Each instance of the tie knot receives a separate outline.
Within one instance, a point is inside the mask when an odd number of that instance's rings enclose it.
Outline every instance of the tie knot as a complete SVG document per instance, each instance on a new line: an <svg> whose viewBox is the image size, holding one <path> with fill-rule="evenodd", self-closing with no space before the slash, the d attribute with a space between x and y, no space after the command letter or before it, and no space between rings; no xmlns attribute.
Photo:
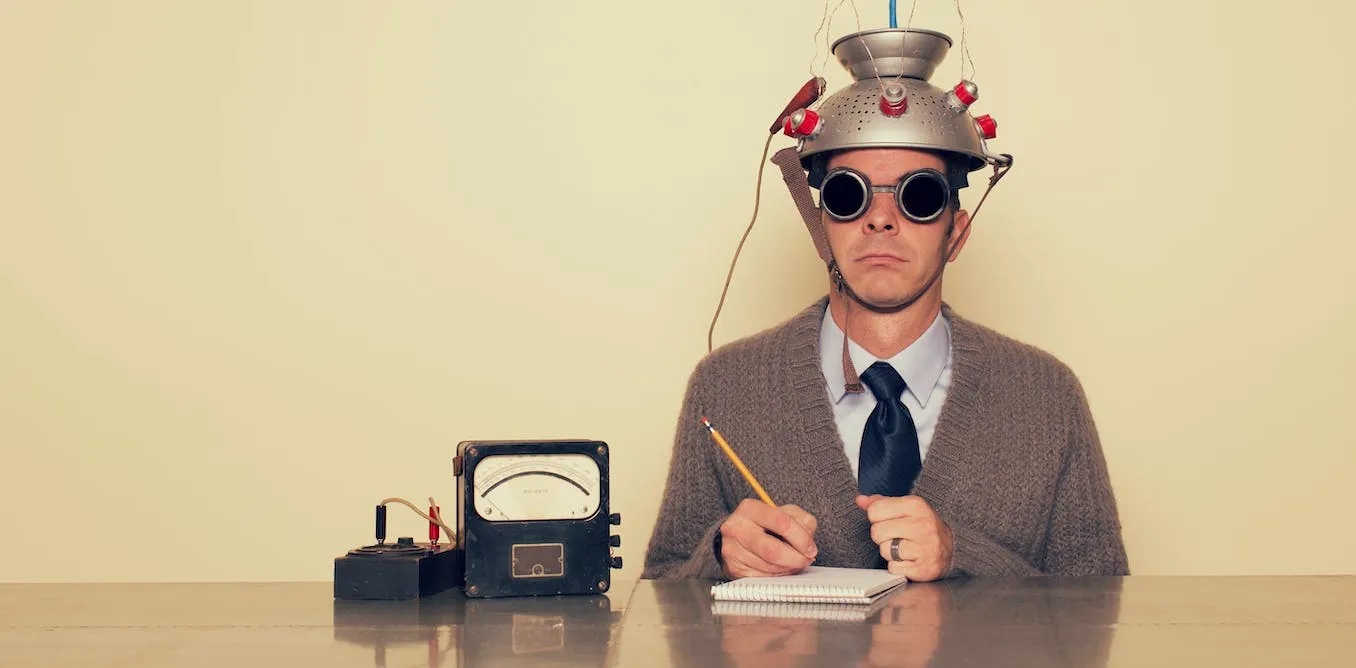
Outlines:
<svg viewBox="0 0 1356 668"><path fill-rule="evenodd" d="M886 399L899 400L906 388L906 383L897 371L890 365L884 362L875 362L860 376L862 380L870 389L878 401Z"/></svg>

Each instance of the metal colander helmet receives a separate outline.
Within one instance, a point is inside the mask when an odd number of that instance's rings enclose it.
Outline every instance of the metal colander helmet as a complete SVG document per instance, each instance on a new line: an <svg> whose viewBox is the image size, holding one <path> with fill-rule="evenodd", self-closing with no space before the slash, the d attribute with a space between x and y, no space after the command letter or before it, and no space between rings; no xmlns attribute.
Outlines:
<svg viewBox="0 0 1356 668"><path fill-rule="evenodd" d="M835 151L865 148L907 148L940 152L948 163L947 176L954 190L967 185L967 174L988 164L1007 165L1011 156L990 154L985 143L996 135L996 123L987 115L975 119L968 110L978 97L978 88L970 81L962 81L946 91L928 82L952 46L952 39L939 31L889 28L858 32L838 39L831 47L835 58L852 75L854 82L821 100L816 109L801 108L786 118L784 132L798 140L797 151L811 187L819 188L829 159Z"/></svg>

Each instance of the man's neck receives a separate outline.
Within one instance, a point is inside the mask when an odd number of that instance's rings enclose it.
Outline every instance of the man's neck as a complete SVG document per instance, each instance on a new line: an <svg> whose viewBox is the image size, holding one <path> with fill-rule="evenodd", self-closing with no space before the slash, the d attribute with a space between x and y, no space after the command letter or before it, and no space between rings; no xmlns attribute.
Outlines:
<svg viewBox="0 0 1356 668"><path fill-rule="evenodd" d="M907 308L896 313L876 313L851 300L848 296L835 292L830 293L830 311L834 321L848 338L879 359L888 359L894 356L920 338L934 322L941 309L940 290L932 290Z"/></svg>

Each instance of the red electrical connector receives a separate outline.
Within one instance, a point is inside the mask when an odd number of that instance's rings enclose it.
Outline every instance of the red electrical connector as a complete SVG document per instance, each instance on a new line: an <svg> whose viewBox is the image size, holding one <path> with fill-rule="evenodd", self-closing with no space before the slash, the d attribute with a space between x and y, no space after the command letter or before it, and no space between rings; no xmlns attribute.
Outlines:
<svg viewBox="0 0 1356 668"><path fill-rule="evenodd" d="M439 526L435 521L429 521L429 538L430 544L435 544L438 542L440 533ZM429 517L436 519L440 519L438 507L434 506L429 506Z"/></svg>
<svg viewBox="0 0 1356 668"><path fill-rule="evenodd" d="M897 82L892 82L884 87L880 101L880 109L885 115L895 117L902 115L907 110L908 104L907 92L904 86Z"/></svg>
<svg viewBox="0 0 1356 668"><path fill-rule="evenodd" d="M950 91L946 94L946 102L951 109L957 113L965 112L978 98L978 88L973 82L962 80Z"/></svg>
<svg viewBox="0 0 1356 668"><path fill-rule="evenodd" d="M987 114L975 119L976 125L985 139L995 139L997 130L997 121Z"/></svg>
<svg viewBox="0 0 1356 668"><path fill-rule="evenodd" d="M786 118L783 130L786 135L793 138L814 137L819 133L823 125L822 120L818 113L808 109L799 109Z"/></svg>

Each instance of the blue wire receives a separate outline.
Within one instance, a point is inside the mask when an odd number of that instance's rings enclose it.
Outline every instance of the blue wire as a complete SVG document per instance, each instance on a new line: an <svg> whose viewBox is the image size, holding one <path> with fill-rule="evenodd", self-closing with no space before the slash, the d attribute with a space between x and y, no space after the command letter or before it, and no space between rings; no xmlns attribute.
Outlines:
<svg viewBox="0 0 1356 668"><path fill-rule="evenodd" d="M896 0L889 0L889 28L897 28L896 7Z"/></svg>

